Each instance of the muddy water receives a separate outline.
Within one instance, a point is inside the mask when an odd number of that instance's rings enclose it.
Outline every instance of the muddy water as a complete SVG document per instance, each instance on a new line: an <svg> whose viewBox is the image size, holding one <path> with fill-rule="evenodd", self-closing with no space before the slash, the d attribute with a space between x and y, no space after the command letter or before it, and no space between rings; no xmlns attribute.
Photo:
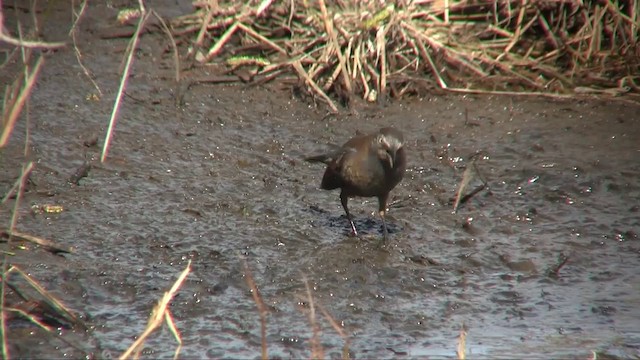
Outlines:
<svg viewBox="0 0 640 360"><path fill-rule="evenodd" d="M241 257L246 259L269 310L267 336L270 356L288 358L309 357L311 332L304 279L310 284L313 296L343 327L349 337L351 355L358 358L389 357L400 358L454 356L460 326L468 328L467 350L474 357L587 357L592 351L620 357L640 357L640 106L617 101L431 95L385 106L361 106L333 117L277 84L261 88L199 85L186 92L182 107L175 107L176 86L171 80L171 58L161 52L166 43L161 36L148 35L143 38L107 163L98 163L100 148L83 145L90 138L104 135L118 79L118 67L126 40L99 40L99 31L112 23L100 13L116 11L97 5L90 9L80 42L85 62L106 94L100 101L86 100L92 90L70 49L49 55L31 102L28 159L37 162L31 185L20 207L19 229L75 248L76 253L60 257L35 249L19 252L14 261L82 315L91 329L86 333L61 330L62 336L76 347L39 332L13 331L10 336L14 356L118 356L144 328L152 306L191 259L194 270L170 307L183 339L182 357L258 357L260 352L259 316L243 276ZM381 232L374 199L360 199L350 202L362 237L350 238L337 193L318 190L323 167L301 161L302 157L344 142L357 131L367 132L390 124L404 131L410 160L405 179L392 194L389 217L390 243L384 250L376 246ZM22 118L8 148L1 151L0 189L4 195L19 174L27 122ZM454 214L450 203L472 154L482 153L476 165L489 185ZM328 356L339 357L345 342L320 314L321 342ZM150 340L144 354L150 358L172 356L175 344L168 330ZM30 215L29 206L46 203L65 206L61 214ZM73 186L66 181L86 160L95 163L88 177ZM65 27L69 9L50 13L49 26ZM563 255L570 259L553 277L548 275ZM11 203L1 209L7 216Z"/></svg>

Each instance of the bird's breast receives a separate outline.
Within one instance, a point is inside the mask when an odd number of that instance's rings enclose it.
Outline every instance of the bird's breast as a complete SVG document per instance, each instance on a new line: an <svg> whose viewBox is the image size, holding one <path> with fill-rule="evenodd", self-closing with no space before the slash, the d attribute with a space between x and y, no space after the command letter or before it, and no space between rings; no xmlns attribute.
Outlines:
<svg viewBox="0 0 640 360"><path fill-rule="evenodd" d="M388 174L380 163L376 161L365 161L345 164L342 170L343 180L343 189L351 196L358 196L367 197L378 196L387 192L394 186L389 180Z"/></svg>

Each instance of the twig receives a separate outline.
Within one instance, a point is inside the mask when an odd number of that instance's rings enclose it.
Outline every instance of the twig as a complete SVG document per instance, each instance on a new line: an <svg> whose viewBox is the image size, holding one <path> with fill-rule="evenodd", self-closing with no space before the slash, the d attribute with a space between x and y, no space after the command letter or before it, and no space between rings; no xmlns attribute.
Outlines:
<svg viewBox="0 0 640 360"><path fill-rule="evenodd" d="M0 285L0 334L2 345L2 351L3 359L9 359L9 349L7 341L7 336L6 317L4 313L6 294L6 286L9 266L8 261L8 255L6 252L3 257L2 266L2 275L1 273L2 282ZM11 222L9 227L9 231L13 231L17 223L19 206L24 190L26 180L33 168L33 163L29 162L23 166L20 178L20 184L16 198L11 218ZM8 243L11 244L11 237L9 237Z"/></svg>
<svg viewBox="0 0 640 360"><path fill-rule="evenodd" d="M153 309L147 326L141 335L136 340L119 358L122 360L129 358L134 352L139 352L140 348L151 334L162 324L163 320L167 323L179 345L174 355L174 359L176 359L181 348L182 342L176 329L169 311L168 306L175 295L184 282L191 270L191 260L189 260L187 265L173 285L161 298Z"/></svg>
<svg viewBox="0 0 640 360"><path fill-rule="evenodd" d="M247 263L245 259L243 259L244 273L245 278L248 285L251 291L253 299L257 306L260 318L261 328L261 358L264 360L268 360L268 352L266 336L267 317L268 311L264 303Z"/></svg>
<svg viewBox="0 0 640 360"><path fill-rule="evenodd" d="M495 59L499 61L507 54L508 54L520 39L522 33L525 29L521 26L524 18L525 13L528 0L522 0L516 26L516 30L513 36L511 41L504 50L502 54Z"/></svg>
<svg viewBox="0 0 640 360"><path fill-rule="evenodd" d="M128 54L121 78L120 84L112 111L106 136L101 155L101 162L105 162L113 136L113 134L117 120L118 111L121 105L122 99L133 61L133 56L136 50L142 28L152 13L146 13L141 4L141 12L142 16L140 18L135 32L129 44Z"/></svg>
<svg viewBox="0 0 640 360"><path fill-rule="evenodd" d="M302 66L299 60L292 62L293 67L301 78L303 78L306 82L319 96L325 100L330 107L333 112L337 114L338 110L336 106L333 102L317 84L311 79Z"/></svg>
<svg viewBox="0 0 640 360"><path fill-rule="evenodd" d="M325 24L325 30L332 42L334 48L339 60L338 68L341 70L342 78L344 82L345 87L348 93L352 93L352 86L345 65L346 61L346 57L342 54L340 45L339 45L336 34L334 30L333 21L329 18L325 2L324 0L319 0L319 4L324 24Z"/></svg>
<svg viewBox="0 0 640 360"><path fill-rule="evenodd" d="M466 342L467 332L464 323L463 323L461 327L458 339L457 352L456 350L457 354L459 360L465 360L466 358Z"/></svg>
<svg viewBox="0 0 640 360"><path fill-rule="evenodd" d="M44 299L46 303L66 320L71 323L75 326L80 326L86 330L86 327L65 305L53 296L37 282L33 279L26 273L17 266L13 265L6 271L9 273L16 271L22 278L26 280L29 285Z"/></svg>
<svg viewBox="0 0 640 360"><path fill-rule="evenodd" d="M99 97L103 97L103 93L91 74L82 61L82 54L77 44L77 40L76 35L79 22L86 9L87 5L87 0L82 1L81 7L78 13L75 12L74 7L75 0L71 2L72 13L75 18L74 22L69 32L72 39L73 47L76 57L78 63L82 69L85 75L90 81L98 93Z"/></svg>
<svg viewBox="0 0 640 360"><path fill-rule="evenodd" d="M313 297L311 291L308 280L305 277L304 280L307 296L307 300L309 307L309 311L308 316L312 331L311 346L311 353L313 359L324 359L324 351L320 343L319 333L320 331L316 321L316 317L315 308Z"/></svg>
<svg viewBox="0 0 640 360"><path fill-rule="evenodd" d="M230 27L229 27L216 43L209 51L205 57L203 61L208 61L217 55L230 38L235 32L238 28L238 22L236 22Z"/></svg>
<svg viewBox="0 0 640 360"><path fill-rule="evenodd" d="M283 48L279 46L269 39L262 35L256 32L256 31L240 22L238 22L238 27L250 35L261 41L283 55L287 55L287 53Z"/></svg>
<svg viewBox="0 0 640 360"><path fill-rule="evenodd" d="M31 242L43 247L52 253L56 254L61 253L73 253L74 251L72 247L68 247L55 244L54 242L43 238L19 232L14 230L8 231L0 231L0 238L4 237L8 239L12 238L16 240Z"/></svg>
<svg viewBox="0 0 640 360"><path fill-rule="evenodd" d="M350 340L348 335L341 326L329 313L321 304L315 304L329 322L334 329L343 339L345 343L343 347L342 355L342 359L346 360L350 359L349 353L350 345Z"/></svg>
<svg viewBox="0 0 640 360"><path fill-rule="evenodd" d="M24 78L24 86L21 87L19 92L17 98L10 103L5 98L5 105L3 111L4 128L0 137L0 148L6 145L12 132L20 113L32 90L38 75L44 62L44 56L39 56L34 66L28 74ZM26 71L30 68L26 65L25 70Z"/></svg>
<svg viewBox="0 0 640 360"><path fill-rule="evenodd" d="M151 13L158 19L160 23L162 28L169 39L173 50L174 63L175 69L175 79L176 83L179 83L181 78L180 69L180 60L177 45L175 40L169 28L164 20L155 10L151 10Z"/></svg>

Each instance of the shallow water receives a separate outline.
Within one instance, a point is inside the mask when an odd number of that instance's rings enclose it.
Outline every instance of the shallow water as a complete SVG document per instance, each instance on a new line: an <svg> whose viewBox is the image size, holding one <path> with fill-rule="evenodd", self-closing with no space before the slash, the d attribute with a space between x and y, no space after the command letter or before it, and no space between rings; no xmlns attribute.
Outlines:
<svg viewBox="0 0 640 360"><path fill-rule="evenodd" d="M98 163L100 149L82 144L97 134L101 146L118 81L118 66L126 40L99 40L98 33L112 21L96 15L114 9L92 6L80 42L85 62L106 94L100 101L86 100L92 89L69 48L49 56L31 101L29 159L36 161L32 184L21 204L19 229L76 248L76 253L59 257L35 249L19 252L16 262L84 317L91 330L85 333L62 330L63 336L78 345L78 350L35 332L12 334L13 357L119 355L144 328L153 305L191 259L194 270L170 307L183 340L182 357L258 357L260 353L259 315L243 276L241 259L245 257L269 310L267 336L270 357L297 358L309 356L311 335L305 279L312 289L314 302L328 311L349 335L352 357L454 357L461 325L468 329L467 348L469 356L498 358L549 357L586 358L593 351L620 357L640 357L640 239L640 106L614 101L434 95L380 107L374 104L327 118L324 111L293 97L287 87L195 86L185 93L184 106L176 108L170 56L162 53L164 38L153 35L143 37L107 163ZM392 193L389 217L390 245L384 250L376 246L381 234L376 199L357 199L349 202L362 237L352 238L336 192L318 190L323 168L300 159L345 141L357 131L369 132L391 124L405 132L410 165L404 180ZM454 213L450 203L472 154L483 153L476 165L489 186ZM0 189L3 195L18 177L27 121L21 119L9 147L1 151ZM320 313L321 343L329 357L340 357L344 341ZM146 344L146 357L172 357L176 344L165 329ZM29 215L29 206L48 202L64 206L61 214ZM77 187L66 180L87 160L96 165ZM554 277L548 275L562 253L570 258ZM69 15L62 10L51 15L49 26ZM11 203L1 210L8 215Z"/></svg>

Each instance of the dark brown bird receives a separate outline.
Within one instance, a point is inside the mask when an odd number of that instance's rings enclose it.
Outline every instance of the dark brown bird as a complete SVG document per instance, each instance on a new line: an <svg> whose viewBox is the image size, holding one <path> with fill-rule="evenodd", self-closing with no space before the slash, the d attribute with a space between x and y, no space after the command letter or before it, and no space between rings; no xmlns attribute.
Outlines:
<svg viewBox="0 0 640 360"><path fill-rule="evenodd" d="M379 212L383 225L383 240L386 241L388 233L385 221L385 215L389 193L403 178L406 167L406 154L403 144L403 135L399 130L389 127L385 127L374 133L366 135L358 135L349 140L339 149L330 153L309 157L304 160L311 162L321 162L327 165L321 184L321 188L326 190L341 189L340 198L354 235L358 236L357 231L348 208L348 200L352 197L377 197L379 202Z"/></svg>

